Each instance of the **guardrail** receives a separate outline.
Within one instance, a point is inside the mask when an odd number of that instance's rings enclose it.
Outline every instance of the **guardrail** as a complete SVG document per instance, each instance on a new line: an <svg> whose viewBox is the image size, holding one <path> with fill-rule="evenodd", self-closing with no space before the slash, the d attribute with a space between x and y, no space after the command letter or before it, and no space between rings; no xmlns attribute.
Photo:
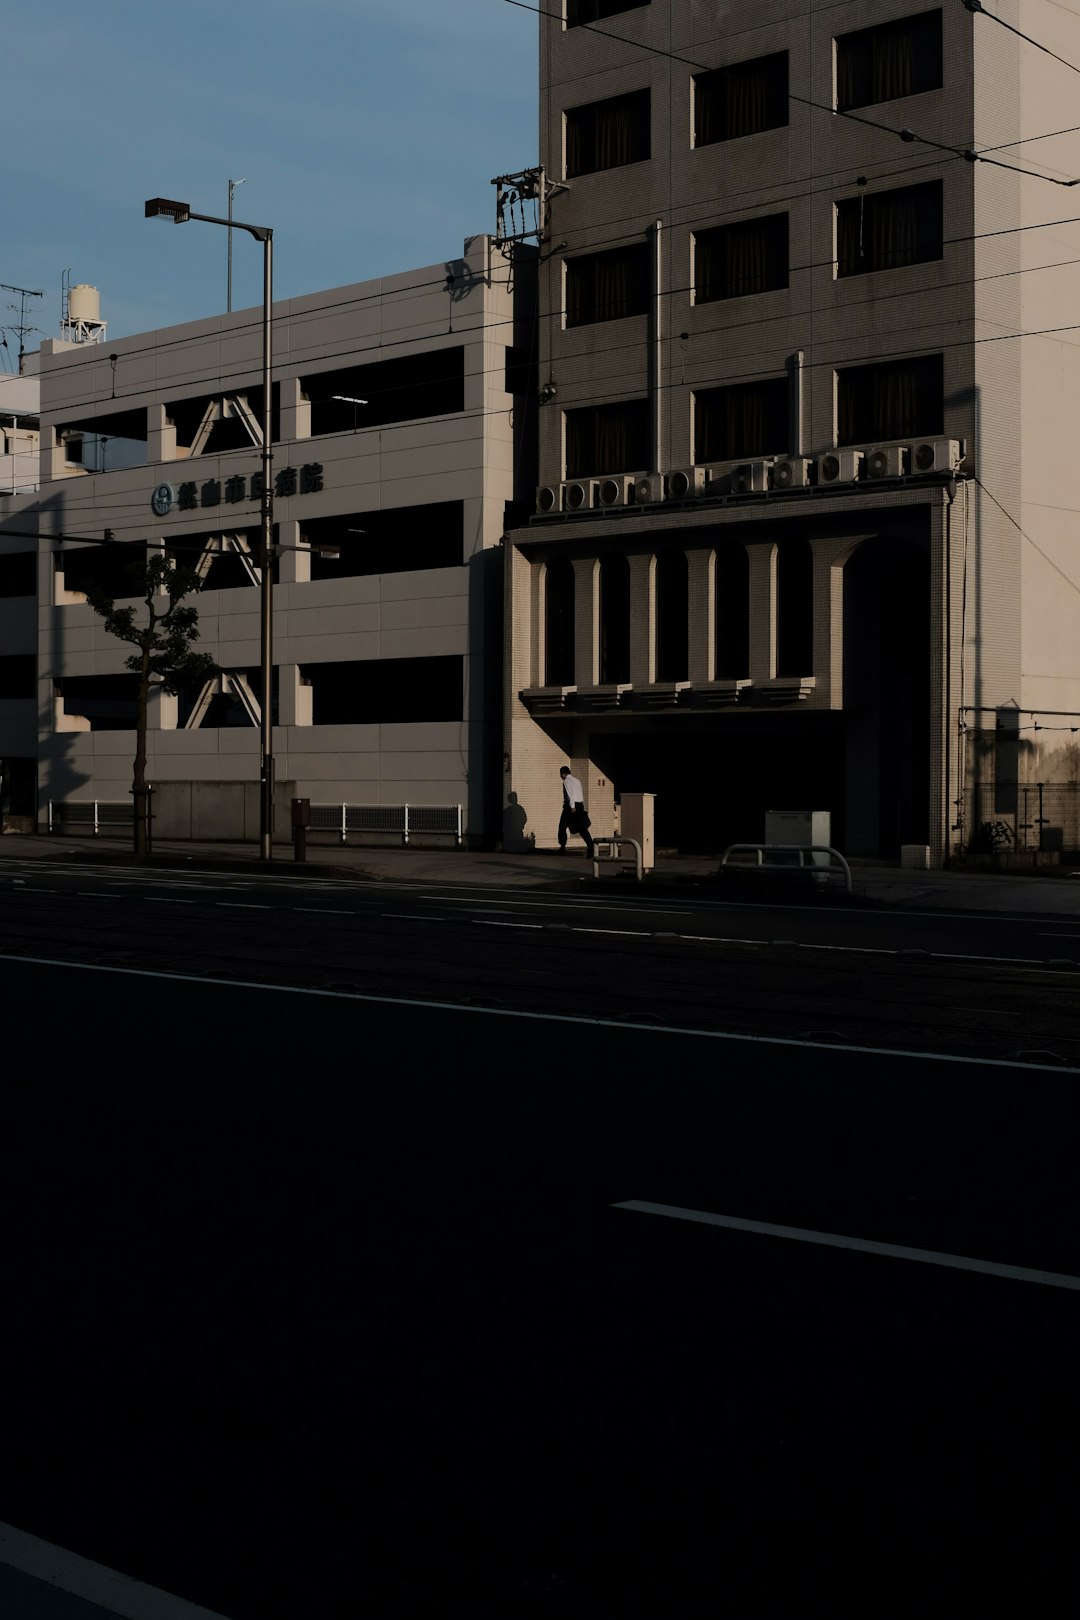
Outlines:
<svg viewBox="0 0 1080 1620"><path fill-rule="evenodd" d="M624 836L610 836L608 837L594 837L594 846L592 864L594 878L599 878L601 861L628 866L632 861L636 868L636 879L641 882L643 875L643 857L642 846L637 840ZM634 852L633 857L622 857L619 852L623 845L630 845ZM602 849L608 851L606 855L601 854Z"/></svg>
<svg viewBox="0 0 1080 1620"><path fill-rule="evenodd" d="M721 869L729 865L729 856L750 853L756 855L756 862L753 866L745 862L731 862L731 868L748 873L765 873L807 871L803 856L825 853L831 859L826 866L816 862L811 863L810 875L823 881L835 878L844 880L848 894L852 891L851 868L842 854L831 846L817 845L806 846L741 843L728 846L721 856ZM798 856L797 864L788 859L777 861L764 858L773 855ZM831 858L839 864L834 866Z"/></svg>
<svg viewBox="0 0 1080 1620"><path fill-rule="evenodd" d="M452 835L459 848L463 842L463 809L461 805L388 805L320 804L312 802L309 831L332 831L337 833L341 843L345 845L349 833L397 834L407 846L411 835Z"/></svg>
<svg viewBox="0 0 1080 1620"><path fill-rule="evenodd" d="M133 817L133 805L131 801L50 801L48 805L47 824L49 833L56 832L62 825L66 831L81 827L89 827L95 837L106 827L131 829Z"/></svg>

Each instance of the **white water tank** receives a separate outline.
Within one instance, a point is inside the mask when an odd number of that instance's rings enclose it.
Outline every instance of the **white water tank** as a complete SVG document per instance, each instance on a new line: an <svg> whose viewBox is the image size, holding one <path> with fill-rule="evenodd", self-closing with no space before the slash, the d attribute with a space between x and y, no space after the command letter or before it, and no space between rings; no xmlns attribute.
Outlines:
<svg viewBox="0 0 1080 1620"><path fill-rule="evenodd" d="M68 318L73 323L87 322L97 324L100 320L100 300L99 291L95 286L88 284L75 284L70 287L68 297Z"/></svg>

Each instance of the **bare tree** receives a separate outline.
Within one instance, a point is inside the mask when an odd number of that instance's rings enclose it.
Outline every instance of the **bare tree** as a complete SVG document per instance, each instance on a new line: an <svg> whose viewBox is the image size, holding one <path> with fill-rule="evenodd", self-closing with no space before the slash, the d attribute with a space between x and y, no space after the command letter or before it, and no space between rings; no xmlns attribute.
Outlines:
<svg viewBox="0 0 1080 1620"><path fill-rule="evenodd" d="M137 648L125 661L125 667L137 676L136 750L133 769L134 851L137 856L148 854L150 845L150 792L146 779L146 756L148 701L152 688L174 695L187 683L203 683L217 672L218 667L210 656L192 650L199 636L197 608L184 600L199 590L202 582L193 570L179 566L160 553L129 570L145 593L146 617L134 604L117 608L115 598L95 587L86 592L91 606L100 616L108 633Z"/></svg>

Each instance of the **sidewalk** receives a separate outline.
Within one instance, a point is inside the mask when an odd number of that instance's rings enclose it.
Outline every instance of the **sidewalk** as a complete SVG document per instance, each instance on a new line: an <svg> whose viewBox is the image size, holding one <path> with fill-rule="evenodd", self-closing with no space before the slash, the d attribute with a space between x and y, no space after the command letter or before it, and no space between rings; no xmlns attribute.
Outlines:
<svg viewBox="0 0 1080 1620"><path fill-rule="evenodd" d="M306 864L296 865L290 843L275 844L273 865L262 867L256 845L208 841L158 840L149 864L158 867L195 868L286 880L300 876L418 883L426 885L488 885L578 891L593 884L592 869L580 849L561 855L555 849L516 854L412 846L381 848L308 842ZM852 862L854 902L907 909L1080 916L1080 872L1065 866L1051 874L973 871L914 871L884 864ZM752 900L759 891L757 878L747 876L734 890L718 879L718 857L661 854L642 885L643 893L657 895L692 888L700 898ZM134 864L125 837L13 835L0 837L0 861L41 859L125 865ZM630 873L610 867L598 882L627 895L637 888ZM761 899L781 904L790 893L781 878L760 884ZM840 884L830 884L825 892L833 903L847 899ZM805 898L807 890L792 887L790 895Z"/></svg>

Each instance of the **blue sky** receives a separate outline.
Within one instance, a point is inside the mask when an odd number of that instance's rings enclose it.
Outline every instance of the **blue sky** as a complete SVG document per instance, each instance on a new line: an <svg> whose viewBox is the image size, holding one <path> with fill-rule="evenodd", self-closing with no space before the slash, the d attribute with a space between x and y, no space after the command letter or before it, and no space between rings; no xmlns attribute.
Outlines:
<svg viewBox="0 0 1080 1620"><path fill-rule="evenodd" d="M144 0L50 0L47 6L6 7L2 50L4 137L0 151L3 203L0 281L45 291L29 305L29 318L49 336L58 336L61 274L98 286L110 336L120 337L225 310L227 233L213 226L145 221L142 201L152 195L180 197L201 213L226 214L228 178L247 178L235 196L235 217L274 226L276 298L298 295L444 260L460 253L463 237L494 227L493 176L537 161L536 16L498 0L186 0L179 8ZM233 265L233 308L261 301L261 251L249 236L235 235ZM0 325L15 322L14 294L0 292Z"/></svg>

